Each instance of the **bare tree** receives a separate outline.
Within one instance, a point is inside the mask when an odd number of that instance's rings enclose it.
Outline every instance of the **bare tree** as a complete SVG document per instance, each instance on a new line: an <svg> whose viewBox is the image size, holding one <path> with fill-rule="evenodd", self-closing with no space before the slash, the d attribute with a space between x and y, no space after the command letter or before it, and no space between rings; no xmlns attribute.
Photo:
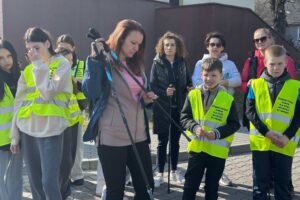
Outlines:
<svg viewBox="0 0 300 200"><path fill-rule="evenodd" d="M295 0L268 0L270 5L270 8L272 12L273 16L273 23L274 29L284 36L285 34L286 28L288 25L286 17L286 3L293 4L295 3Z"/></svg>
<svg viewBox="0 0 300 200"><path fill-rule="evenodd" d="M286 28L288 25L286 18L285 4L289 1L287 0L269 0L270 2L270 7L273 14L273 17L274 29L280 33L280 34L284 36L285 34Z"/></svg>

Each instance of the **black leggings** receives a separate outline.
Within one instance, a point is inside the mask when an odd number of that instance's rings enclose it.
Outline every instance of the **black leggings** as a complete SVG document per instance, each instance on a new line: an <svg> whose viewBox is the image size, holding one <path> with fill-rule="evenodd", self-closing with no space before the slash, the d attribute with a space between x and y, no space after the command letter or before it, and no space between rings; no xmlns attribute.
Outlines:
<svg viewBox="0 0 300 200"><path fill-rule="evenodd" d="M134 185L135 195L134 200L146 200L150 199L147 191L146 186L141 173L136 159L131 144L130 146L118 147L99 145L98 149L98 153L103 170L105 180L107 188L107 200L119 200L123 198L125 186L126 166L128 167L131 174L133 187ZM144 142L136 143L136 146L145 170L147 176L150 183L150 187L153 188L154 184L152 170L152 165L150 151L148 143L145 140Z"/></svg>
<svg viewBox="0 0 300 200"><path fill-rule="evenodd" d="M158 149L157 155L159 171L161 173L163 173L166 160L167 151L167 147L169 139L169 134L168 132L166 133L159 133L158 136L158 144L157 151ZM176 169L177 171L177 167L179 152L180 144L179 146L180 134L177 130L172 130L171 135L170 141L171 145L171 169L175 171Z"/></svg>
<svg viewBox="0 0 300 200"><path fill-rule="evenodd" d="M167 151L167 147L169 140L169 131L165 131L167 132L159 132L158 135L158 140L157 155L157 159L159 171L161 173L163 173L166 160ZM177 171L177 166L180 146L179 143L181 133L180 132L173 124L171 127L171 135L170 139L171 149L171 169L175 171L176 169ZM179 115L177 111L177 109L173 110L172 111L172 116L173 120L177 122L177 124L181 124L179 122Z"/></svg>

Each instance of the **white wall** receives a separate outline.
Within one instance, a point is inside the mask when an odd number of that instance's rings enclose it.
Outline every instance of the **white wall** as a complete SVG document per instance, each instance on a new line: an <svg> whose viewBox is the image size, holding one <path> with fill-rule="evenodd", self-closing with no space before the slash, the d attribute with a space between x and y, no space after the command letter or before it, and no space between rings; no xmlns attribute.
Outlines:
<svg viewBox="0 0 300 200"><path fill-rule="evenodd" d="M237 6L251 8L249 9L254 10L255 6L255 0L180 0L179 2L183 4L181 5L188 5L204 3L216 3L227 4ZM159 1L169 3L169 0L156 0Z"/></svg>
<svg viewBox="0 0 300 200"><path fill-rule="evenodd" d="M3 38L3 4L2 0L0 0L0 37Z"/></svg>
<svg viewBox="0 0 300 200"><path fill-rule="evenodd" d="M254 10L255 6L255 0L183 0L183 5L187 5L203 3L212 3L212 2L216 3L227 4L237 6L250 8L250 9Z"/></svg>
<svg viewBox="0 0 300 200"><path fill-rule="evenodd" d="M169 0L154 0L157 1L162 2L169 3Z"/></svg>

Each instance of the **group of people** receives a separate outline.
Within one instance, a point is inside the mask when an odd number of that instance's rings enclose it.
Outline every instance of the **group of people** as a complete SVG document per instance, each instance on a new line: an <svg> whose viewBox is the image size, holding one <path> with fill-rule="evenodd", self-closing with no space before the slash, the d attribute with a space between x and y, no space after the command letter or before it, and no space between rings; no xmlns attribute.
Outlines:
<svg viewBox="0 0 300 200"><path fill-rule="evenodd" d="M57 40L57 49L54 50L49 33L41 28L34 27L28 29L25 34L24 39L27 50L26 58L28 62L27 66L20 67L18 63L17 54L10 42L1 38L0 51L0 85L1 91L0 112L1 116L0 127L1 138L0 145L1 164L0 195L0 200L15 200L22 199L22 169L24 160L29 178L33 199L66 199L71 193L71 184L82 185L84 180L81 164L83 151L82 130L83 117L81 112L85 109L86 99L82 92L81 85L84 69L84 61L76 61L75 46L72 38L68 35L61 35Z"/></svg>
<svg viewBox="0 0 300 200"><path fill-rule="evenodd" d="M82 157L82 136L83 110L87 108L87 100L89 101L90 113L89 123L83 137L84 141L95 140L98 150L99 160L97 193L107 200L123 200L126 180L130 173L136 200L144 200L151 199L154 188L163 184L168 142L171 170L171 178L184 186L182 199L191 200L195 198L201 182L205 182L205 199L214 200L218 198L219 183L229 185L231 180L223 173L234 133L241 127L233 95L236 89L240 87L245 94L244 119L242 123L250 129L250 146L253 157L253 200L266 200L270 187L273 183L276 199L290 200L292 159L300 137L299 126L300 122L299 115L295 115L300 109L300 82L295 80L296 74L293 61L282 46L276 45L270 30L263 28L256 29L253 39L256 49L246 61L241 76L235 64L230 60L225 52L226 42L223 34L218 32L209 32L203 42L208 52L197 62L191 77L185 59L187 53L182 36L168 31L159 39L155 48L156 53L148 82L145 72L144 59L146 35L142 25L137 21L126 19L119 22L106 41L102 38L95 39L91 46L91 52L85 63L76 58L74 40L68 35L62 35L58 38L55 51L49 33L43 29L34 27L27 30L24 39L27 50L28 65L23 68L19 66L16 53L11 44L5 40L0 40L0 192L0 200L15 199L22 199L22 159L24 159L29 178L33 199L61 200L67 198L71 194L70 184L83 185L83 177L80 165ZM188 144L189 160L185 175L177 168L181 131L186 129L186 133L191 140ZM150 136L146 109L153 109L153 133L158 136L157 157L157 173L153 175L150 148Z"/></svg>

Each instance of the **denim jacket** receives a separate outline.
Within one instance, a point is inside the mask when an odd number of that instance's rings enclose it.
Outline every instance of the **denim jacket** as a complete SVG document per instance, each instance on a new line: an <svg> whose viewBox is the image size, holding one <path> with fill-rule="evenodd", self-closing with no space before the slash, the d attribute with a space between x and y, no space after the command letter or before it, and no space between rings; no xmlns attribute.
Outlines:
<svg viewBox="0 0 300 200"><path fill-rule="evenodd" d="M95 140L95 139L98 134L99 127L98 126L99 119L101 118L106 107L111 90L111 85L112 81L111 76L111 68L104 59L95 59L89 56L86 61L86 65L83 82L83 91L85 95L90 102L92 106L90 117L90 121L86 130L84 134L83 139L85 141ZM150 143L149 129L148 124L148 120L146 114L145 109L144 109L145 125L147 137L147 141ZM144 108L146 107L142 99L141 103Z"/></svg>
<svg viewBox="0 0 300 200"><path fill-rule="evenodd" d="M86 61L86 65L83 82L82 88L85 95L90 102L92 108L90 116L90 120L85 133L83 137L83 141L87 141L94 140L98 133L98 122L105 108L111 88L110 83L106 74L105 66L106 62L103 60L98 60L88 57ZM109 67L106 69L110 69Z"/></svg>

